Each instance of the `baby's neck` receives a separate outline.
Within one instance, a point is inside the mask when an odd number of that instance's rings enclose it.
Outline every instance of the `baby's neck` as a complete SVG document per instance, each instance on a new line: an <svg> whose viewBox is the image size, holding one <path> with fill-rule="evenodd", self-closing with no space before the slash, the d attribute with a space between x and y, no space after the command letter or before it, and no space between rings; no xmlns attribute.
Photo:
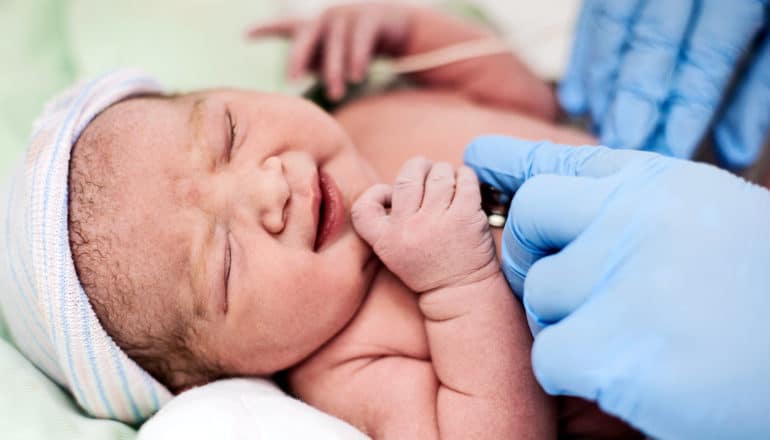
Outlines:
<svg viewBox="0 0 770 440"><path fill-rule="evenodd" d="M356 313L343 329L303 361L289 369L287 373L289 388L295 389L315 375L334 368L348 361L366 356L379 356L406 355L411 357L425 359L429 359L427 340L422 316L417 305L417 296L384 266L380 266L374 276L367 292Z"/></svg>

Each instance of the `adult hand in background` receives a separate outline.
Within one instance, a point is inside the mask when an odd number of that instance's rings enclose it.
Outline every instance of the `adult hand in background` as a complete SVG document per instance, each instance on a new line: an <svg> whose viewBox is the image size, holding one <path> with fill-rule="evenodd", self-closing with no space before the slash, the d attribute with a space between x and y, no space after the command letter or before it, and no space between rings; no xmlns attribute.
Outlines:
<svg viewBox="0 0 770 440"><path fill-rule="evenodd" d="M296 80L311 71L319 71L326 85L330 99L340 99L344 95L347 81L358 82L364 79L374 55L381 54L395 56L401 54L408 35L412 9L404 5L381 2L361 2L363 3L336 6L325 10L320 16L311 19L287 18L256 25L248 30L248 37L253 38L262 38L272 36L293 39L289 57L288 76Z"/></svg>
<svg viewBox="0 0 770 440"><path fill-rule="evenodd" d="M700 142L709 132L713 133L718 155L727 167L746 167L756 160L770 130L770 38L767 34L769 0L585 0L577 28L571 61L559 91L560 101L567 112L574 115L589 114L602 144L615 148L648 149L679 158L690 158ZM745 60L745 69L738 69ZM736 87L728 89L733 80Z"/></svg>
<svg viewBox="0 0 770 440"><path fill-rule="evenodd" d="M509 193L516 191L503 236L503 269L514 291L521 295L535 338L531 360L538 380L548 393L577 396L598 402L601 408L656 438L760 438L770 432L770 337L770 269L770 192L712 166L675 159L648 152L616 150L600 147L571 147L491 136L477 139L466 150L465 159L482 180Z"/></svg>

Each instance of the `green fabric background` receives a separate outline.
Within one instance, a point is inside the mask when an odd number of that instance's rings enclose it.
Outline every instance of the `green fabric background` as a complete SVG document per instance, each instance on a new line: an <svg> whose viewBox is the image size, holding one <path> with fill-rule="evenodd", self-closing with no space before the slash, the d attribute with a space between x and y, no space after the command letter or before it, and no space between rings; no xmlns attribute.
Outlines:
<svg viewBox="0 0 770 440"><path fill-rule="evenodd" d="M246 25L277 15L277 2L254 0L145 0L117 1L77 0L0 0L0 66L0 177L7 171L14 157L23 150L33 121L48 98L77 79L92 76L117 67L140 67L159 78L173 90L226 86L276 90L281 87L283 66L279 61L285 45L275 42L250 43L242 37Z"/></svg>

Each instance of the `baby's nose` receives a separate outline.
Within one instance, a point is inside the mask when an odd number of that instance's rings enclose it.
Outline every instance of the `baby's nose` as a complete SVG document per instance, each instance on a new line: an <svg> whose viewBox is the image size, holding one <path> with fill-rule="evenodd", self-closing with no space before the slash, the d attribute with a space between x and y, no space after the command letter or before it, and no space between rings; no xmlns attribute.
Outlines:
<svg viewBox="0 0 770 440"><path fill-rule="evenodd" d="M282 161L279 157L274 156L267 159L264 163L262 169L262 180L265 186L265 190L257 196L263 199L259 202L260 210L259 214L262 224L269 233L277 234L284 230L285 222L286 206L291 194L288 184L284 175L284 169Z"/></svg>

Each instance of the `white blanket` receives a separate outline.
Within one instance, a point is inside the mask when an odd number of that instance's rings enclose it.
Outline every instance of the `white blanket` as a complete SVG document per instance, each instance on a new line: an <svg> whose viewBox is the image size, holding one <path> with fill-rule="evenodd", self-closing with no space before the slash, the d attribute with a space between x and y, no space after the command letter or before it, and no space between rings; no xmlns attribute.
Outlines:
<svg viewBox="0 0 770 440"><path fill-rule="evenodd" d="M266 380L250 378L237 378L218 381L183 392L167 404L140 429L139 440L164 440L168 439L203 440L217 439L296 440L312 439L317 440L365 440L370 438L350 425L286 395L274 384Z"/></svg>

